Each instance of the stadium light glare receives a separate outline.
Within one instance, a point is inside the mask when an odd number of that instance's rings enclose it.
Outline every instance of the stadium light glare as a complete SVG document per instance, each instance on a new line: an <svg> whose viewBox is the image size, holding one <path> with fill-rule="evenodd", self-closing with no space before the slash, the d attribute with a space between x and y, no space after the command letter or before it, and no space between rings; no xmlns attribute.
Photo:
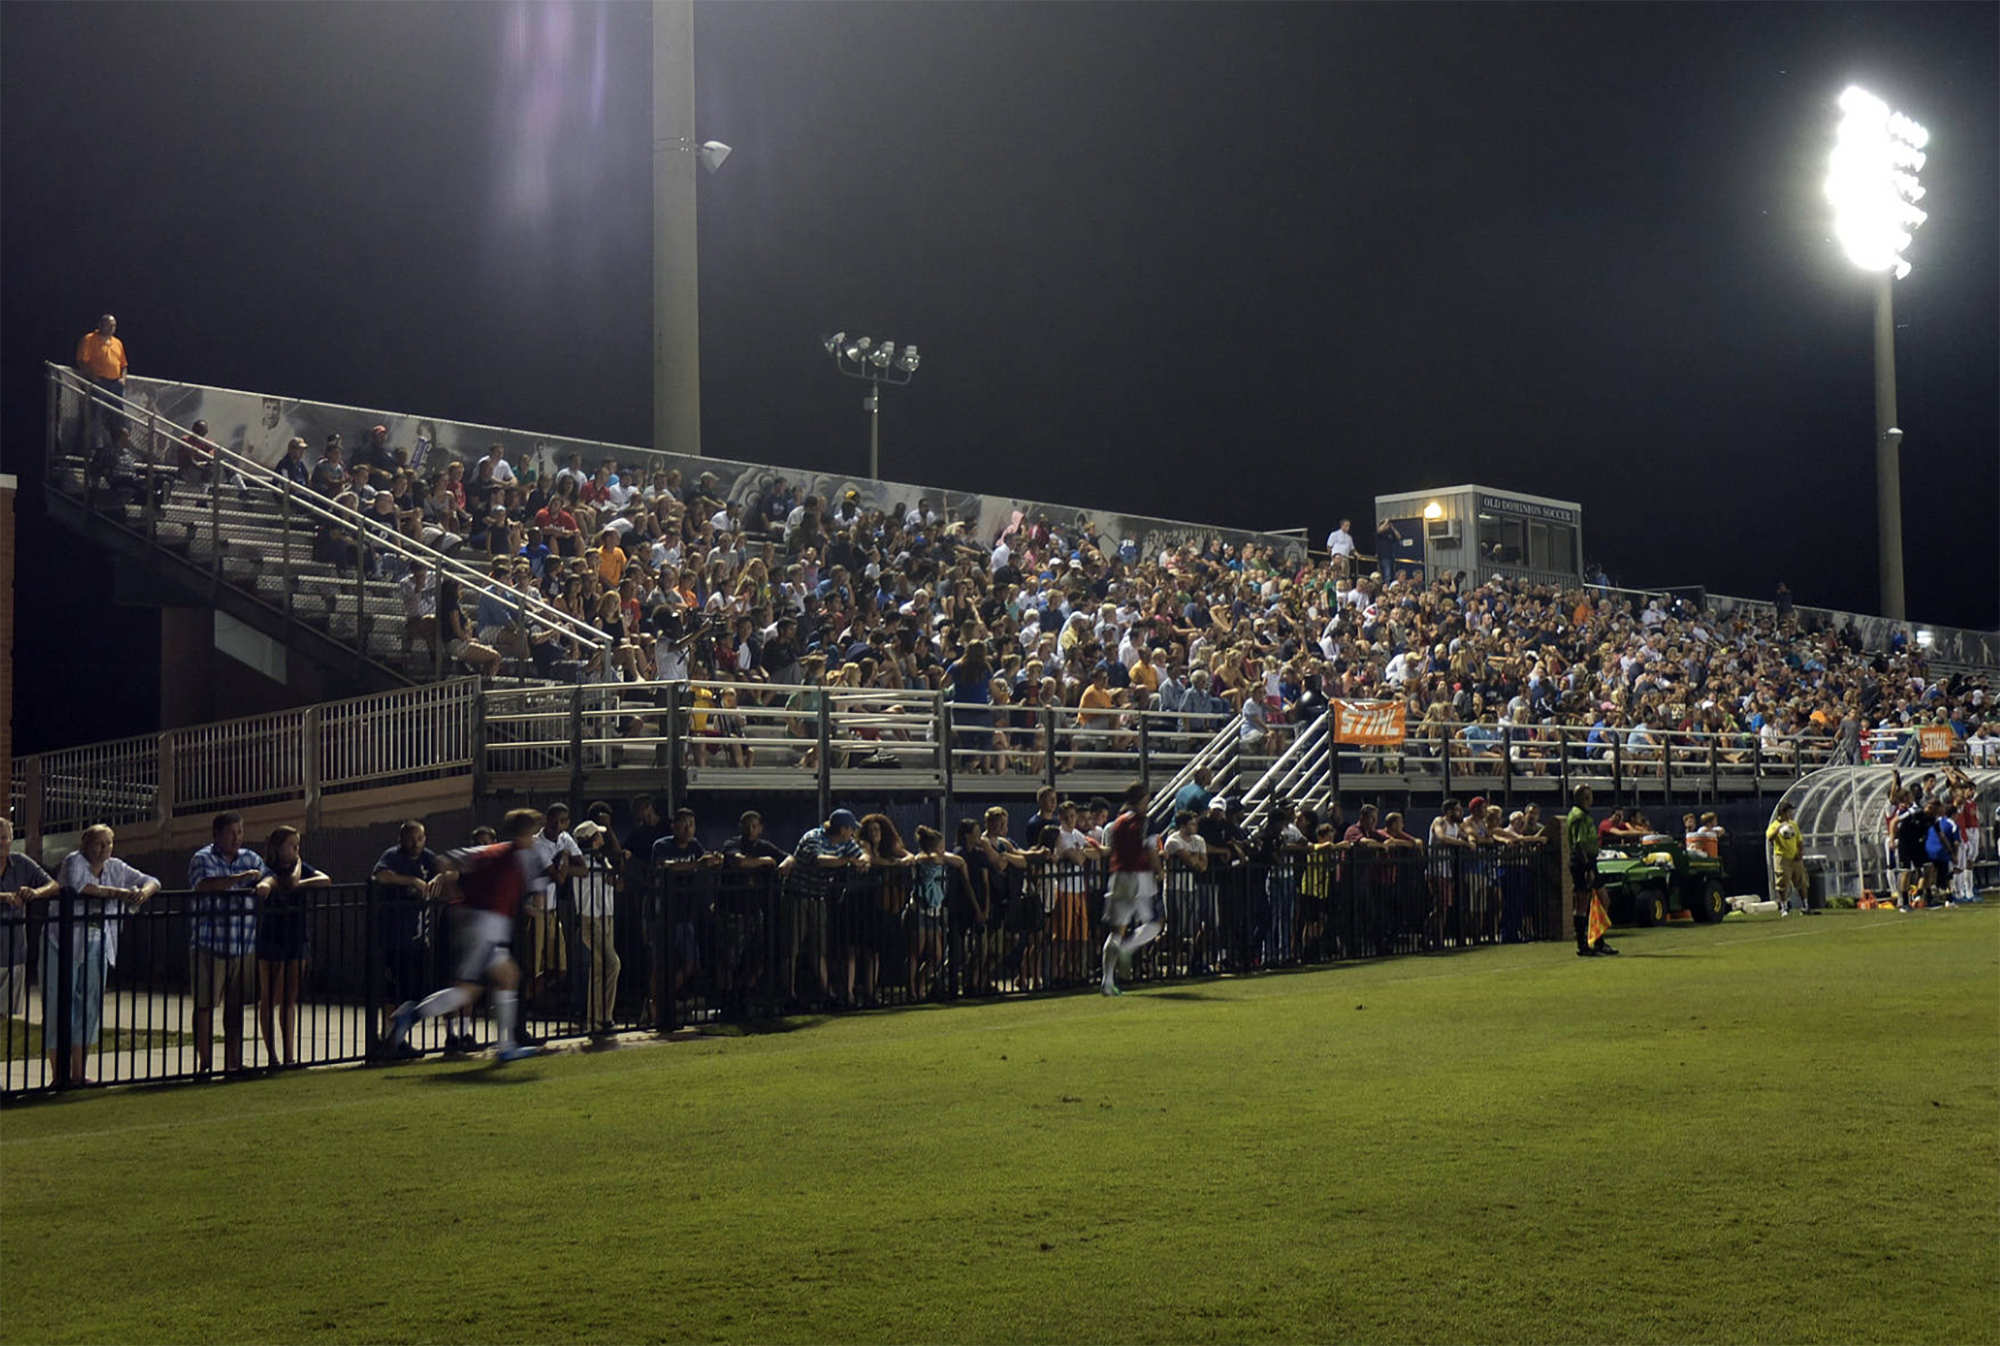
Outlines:
<svg viewBox="0 0 2000 1346"><path fill-rule="evenodd" d="M842 330L825 339L823 345L830 356L837 353L846 339L846 334Z"/></svg>
<svg viewBox="0 0 2000 1346"><path fill-rule="evenodd" d="M1911 267L1902 254L1912 241L1910 232L1928 217L1913 204L1924 193L1916 177L1928 159L1921 148L1928 143L1928 130L1857 86L1849 86L1838 99L1842 115L1825 185L1826 196L1835 208L1835 232L1848 259L1864 270L1906 276Z"/></svg>
<svg viewBox="0 0 2000 1346"><path fill-rule="evenodd" d="M1916 178L1927 161L1928 130L1859 86L1849 85L1836 99L1840 114L1824 190L1834 209L1834 232L1850 262L1874 276L1876 299L1874 320L1879 573L1882 616L1898 621L1904 616L1899 450L1905 436L1896 423L1892 281L1908 276L1912 266L1904 255L1928 215L1914 204L1926 194Z"/></svg>

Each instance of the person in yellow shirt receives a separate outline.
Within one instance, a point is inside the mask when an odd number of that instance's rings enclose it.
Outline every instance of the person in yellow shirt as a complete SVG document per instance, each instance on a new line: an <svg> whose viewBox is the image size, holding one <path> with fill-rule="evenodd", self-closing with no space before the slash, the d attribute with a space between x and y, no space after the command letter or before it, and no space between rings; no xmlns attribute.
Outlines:
<svg viewBox="0 0 2000 1346"><path fill-rule="evenodd" d="M1113 700L1108 684L1108 669L1101 662L1091 670L1088 683L1082 690L1076 722L1076 739L1082 740L1080 747L1086 766L1092 761L1091 752L1102 753L1110 746L1111 731L1115 728L1116 715ZM1076 770L1078 763L1078 745L1073 745L1066 770Z"/></svg>
<svg viewBox="0 0 2000 1346"><path fill-rule="evenodd" d="M1158 692L1159 676L1157 667L1151 663L1148 650L1141 642L1135 649L1135 661L1128 671L1132 686L1149 697ZM1145 709L1145 703L1141 702L1140 707Z"/></svg>
<svg viewBox="0 0 2000 1346"><path fill-rule="evenodd" d="M1802 838L1793 816L1793 805L1788 801L1779 804L1766 833L1771 855L1780 917L1789 916L1794 897L1802 914L1808 910L1806 895L1806 879L1802 859Z"/></svg>
<svg viewBox="0 0 2000 1346"><path fill-rule="evenodd" d="M124 380L127 370L127 357L122 343L115 334L117 325L115 316L107 313L101 316L97 328L82 337L77 348L76 365L82 374L101 389L119 398L124 397ZM108 405L96 404L95 420L104 427L107 438L114 438L125 423L121 405L115 403Z"/></svg>
<svg viewBox="0 0 2000 1346"><path fill-rule="evenodd" d="M600 534L599 545L596 549L599 575L607 588L615 590L623 578L628 562L627 555L620 545L621 539L618 529L607 527Z"/></svg>

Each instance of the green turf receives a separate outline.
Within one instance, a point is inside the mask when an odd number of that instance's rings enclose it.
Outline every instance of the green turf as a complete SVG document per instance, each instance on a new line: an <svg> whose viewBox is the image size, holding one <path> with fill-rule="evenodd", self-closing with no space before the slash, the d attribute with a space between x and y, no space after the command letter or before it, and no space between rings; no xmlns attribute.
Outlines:
<svg viewBox="0 0 2000 1346"><path fill-rule="evenodd" d="M1136 992L905 1012L489 1069L441 1063L60 1100L0 1114L0 1337L7 1341L889 1340L1992 1341L2000 1322L2000 909L1859 914L1623 933L1624 958L1580 961L1562 946L1531 946Z"/></svg>

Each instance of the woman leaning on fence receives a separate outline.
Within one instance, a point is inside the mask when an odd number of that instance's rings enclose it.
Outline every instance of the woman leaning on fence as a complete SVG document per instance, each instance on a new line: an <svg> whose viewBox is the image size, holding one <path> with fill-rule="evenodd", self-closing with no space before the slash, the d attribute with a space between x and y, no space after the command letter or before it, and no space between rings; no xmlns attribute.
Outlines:
<svg viewBox="0 0 2000 1346"><path fill-rule="evenodd" d="M305 891L331 887L331 878L301 859L301 835L297 827L279 826L271 832L264 855L268 875L255 887L259 902L256 947L259 992L258 1019L267 1061L288 1068L298 1067L297 1024L300 986L310 953ZM278 1033L282 1033L282 1057L278 1049Z"/></svg>
<svg viewBox="0 0 2000 1346"><path fill-rule="evenodd" d="M68 1083L91 1084L83 1075L85 1051L98 1042L106 974L117 961L119 921L128 909L138 909L161 889L160 880L141 872L112 855L116 835L109 826L97 824L82 832L79 849L67 856L58 873L61 896L45 927L41 972L45 1047L51 1070L57 1070L58 1024L67 1020L69 1040ZM68 1003L60 1004L64 971L63 949L67 943Z"/></svg>

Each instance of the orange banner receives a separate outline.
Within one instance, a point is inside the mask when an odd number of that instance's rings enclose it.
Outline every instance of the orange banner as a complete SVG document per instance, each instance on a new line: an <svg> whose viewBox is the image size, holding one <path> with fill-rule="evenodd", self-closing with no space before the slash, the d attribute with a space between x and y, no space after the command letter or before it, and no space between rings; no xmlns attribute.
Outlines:
<svg viewBox="0 0 2000 1346"><path fill-rule="evenodd" d="M1923 726L1919 728L1920 754L1923 759L1946 759L1950 757L1954 744L1954 735L1950 726Z"/></svg>
<svg viewBox="0 0 2000 1346"><path fill-rule="evenodd" d="M1335 701L1335 741L1344 745L1399 746L1405 740L1405 704L1399 701L1341 701Z"/></svg>

